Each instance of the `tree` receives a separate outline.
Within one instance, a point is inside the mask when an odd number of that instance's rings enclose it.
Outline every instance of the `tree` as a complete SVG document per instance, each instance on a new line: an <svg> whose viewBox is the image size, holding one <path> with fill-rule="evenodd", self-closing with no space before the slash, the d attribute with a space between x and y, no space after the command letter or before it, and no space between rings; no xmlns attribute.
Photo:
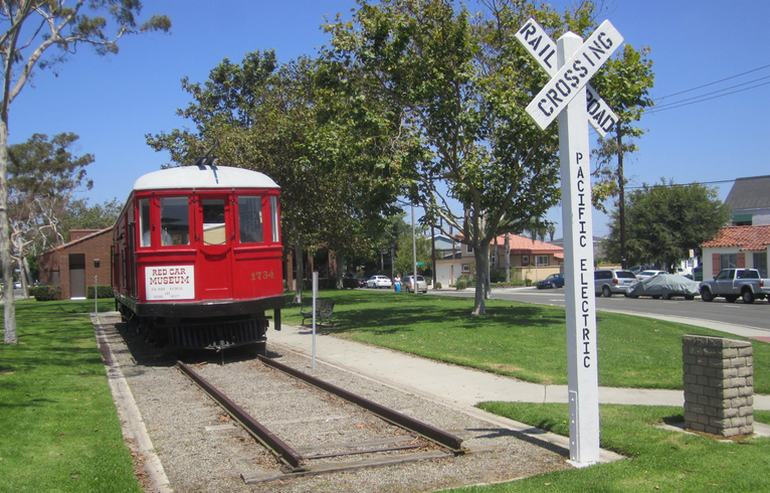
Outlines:
<svg viewBox="0 0 770 493"><path fill-rule="evenodd" d="M2 29L0 36L0 55L2 59L2 97L0 101L0 262L3 267L3 279L7 287L12 285L11 249L7 209L8 203L8 140L10 107L35 71L52 67L65 59L82 45L91 45L99 55L117 53L119 40L125 35L157 30L168 31L171 22L166 16L153 16L139 25L136 18L142 7L140 0L76 0L71 5L65 0L1 0L0 5L0 22ZM12 289L4 289L4 342L17 343L14 303Z"/></svg>
<svg viewBox="0 0 770 493"><path fill-rule="evenodd" d="M66 238L70 229L102 229L110 227L114 224L122 208L123 204L114 198L103 202L91 205L86 199L78 199L70 201L60 221L62 236Z"/></svg>
<svg viewBox="0 0 770 493"><path fill-rule="evenodd" d="M701 243L713 237L726 222L729 215L728 208L718 199L716 190L702 185L678 185L662 182L656 185L646 185L641 189L631 192L626 210L627 220L627 258L630 263L656 263L671 272L677 261L688 258L689 249L698 250ZM615 261L620 260L620 226L619 213L616 209L613 215L610 234L606 243L608 257Z"/></svg>
<svg viewBox="0 0 770 493"><path fill-rule="evenodd" d="M393 126L381 109L362 95L362 90L341 66L327 61L303 58L278 66L273 51L246 54L241 64L235 64L225 59L210 72L204 85L183 80L183 87L194 100L178 114L195 122L195 131L179 130L147 136L148 143L157 150L168 149L175 164L190 164L207 152L215 154L222 163L256 170L269 174L282 188L282 227L284 244L293 248L300 269L305 249L329 248L341 255L352 255L373 249L375 233L384 227L383 217L393 212L399 174L397 167L392 165L394 153L386 151ZM337 262L339 275L344 262L340 257ZM301 300L301 281L298 285L297 301ZM299 269L298 279L304 278Z"/></svg>
<svg viewBox="0 0 770 493"><path fill-rule="evenodd" d="M43 250L51 243L61 243L63 239L61 223L73 193L82 187L90 189L93 183L86 177L86 167L95 160L89 153L79 157L71 153L70 148L78 139L77 135L70 133L61 133L50 138L42 134L35 134L24 143L10 146L8 150L10 161L8 169L8 214L11 231L11 256L20 269L22 286L26 295L29 278L28 256Z"/></svg>
<svg viewBox="0 0 770 493"><path fill-rule="evenodd" d="M618 116L618 121L612 130L610 138L600 140L599 148L594 152L598 164L593 173L599 178L594 187L593 204L603 210L602 202L613 196L617 196L620 261L623 268L627 268L626 249L624 156L637 150L637 145L632 141L644 133L643 129L635 126L646 108L654 104L648 93L654 82L654 75L648 47L637 51L629 44L625 44L621 57L606 62L603 71L595 78L594 85ZM615 168L611 167L615 160Z"/></svg>
<svg viewBox="0 0 770 493"><path fill-rule="evenodd" d="M407 224L404 219L406 214L401 213L397 218L395 232L395 252L394 269L395 273L404 276L413 275L414 270L413 233L411 224ZM426 228L420 224L415 226L416 261L426 266L430 265L431 253L431 246L430 239L425 236Z"/></svg>
<svg viewBox="0 0 770 493"><path fill-rule="evenodd" d="M544 7L537 8L519 1L487 1L491 16L475 16L448 0L385 0L376 4L363 1L352 22L337 21L329 27L336 56L379 89L378 97L398 102L403 108L400 127L419 138L420 148L410 153L414 168L406 193L424 207L426 223L443 223L442 233L449 234L449 227L462 231L462 242L474 248L477 277L473 314L484 314L488 286L489 244L499 234L524 231L543 223L544 214L559 198L556 130L542 132L525 112L526 104L548 79L513 37L527 17L534 16L551 31L563 30L566 25L580 33L591 27L592 5L587 2L563 17ZM452 203L459 203L462 210L455 213Z"/></svg>

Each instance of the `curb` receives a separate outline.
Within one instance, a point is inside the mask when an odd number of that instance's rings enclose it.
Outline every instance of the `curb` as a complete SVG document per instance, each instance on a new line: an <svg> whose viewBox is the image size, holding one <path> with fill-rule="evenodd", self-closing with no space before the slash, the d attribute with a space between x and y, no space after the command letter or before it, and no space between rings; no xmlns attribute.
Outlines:
<svg viewBox="0 0 770 493"><path fill-rule="evenodd" d="M105 334L99 314L92 314L91 319L94 326L98 346L103 355L108 381L120 422L125 443L134 455L142 458L143 468L150 481L150 491L161 493L169 493L173 491L162 464L154 448L141 415L129 386L118 364L115 360Z"/></svg>

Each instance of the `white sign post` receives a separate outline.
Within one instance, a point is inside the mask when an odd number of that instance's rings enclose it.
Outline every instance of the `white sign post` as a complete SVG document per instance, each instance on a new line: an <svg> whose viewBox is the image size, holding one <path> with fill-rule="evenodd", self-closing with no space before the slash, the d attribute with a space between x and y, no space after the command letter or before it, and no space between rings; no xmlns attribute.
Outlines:
<svg viewBox="0 0 770 493"><path fill-rule="evenodd" d="M317 308L318 286L318 272L313 270L312 275L312 351L311 366L314 371L316 368L316 332L317 322L316 318Z"/></svg>
<svg viewBox="0 0 770 493"><path fill-rule="evenodd" d="M565 254L565 297L567 328L568 374L568 395L570 414L570 461L577 466L587 466L599 460L599 420L596 322L593 265L592 216L587 107L600 100L595 94L591 100L586 101L586 88L588 81L624 40L609 21L604 21L584 44L577 34L567 33L558 40L556 52L557 67L552 78L527 107L527 111L541 128L545 129L558 116L562 191L562 214ZM592 116L591 123L605 130L600 120ZM520 31L529 32L534 21L530 20ZM527 47L527 40L522 36L518 39Z"/></svg>

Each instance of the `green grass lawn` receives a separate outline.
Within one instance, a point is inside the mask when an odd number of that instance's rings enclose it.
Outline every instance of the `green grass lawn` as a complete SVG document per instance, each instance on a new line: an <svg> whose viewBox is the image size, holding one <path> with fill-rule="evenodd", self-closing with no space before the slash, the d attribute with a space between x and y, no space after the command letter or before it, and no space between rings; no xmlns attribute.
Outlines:
<svg viewBox="0 0 770 493"><path fill-rule="evenodd" d="M320 330L351 340L394 349L442 361L476 368L539 383L567 384L565 314L562 308L505 301L490 300L487 305L487 316L471 317L472 299L360 291L324 291L320 296L334 300L336 326ZM708 329L629 315L598 312L599 383L605 386L682 389L681 337L685 334L701 334L741 338ZM770 393L770 344L754 342L754 358L755 390L760 393ZM286 323L299 324L298 308L284 310Z"/></svg>
<svg viewBox="0 0 770 493"><path fill-rule="evenodd" d="M88 314L93 308L93 301L38 302L29 300L17 302L18 345L10 346L0 343L0 491L122 491L141 491L134 476L130 453L124 444L118 420ZM100 300L100 310L113 309L112 300Z"/></svg>
<svg viewBox="0 0 770 493"><path fill-rule="evenodd" d="M770 438L723 442L710 438L659 429L654 426L669 420L682 421L681 408L636 406L602 405L601 410L601 446L629 457L613 463L597 465L584 469L574 469L537 476L514 482L489 486L458 489L453 491L481 493L515 492L608 491L644 491L697 492L710 491L729 492L757 492L770 490ZM482 403L479 407L504 416L564 435L568 435L567 404L525 404L492 402Z"/></svg>

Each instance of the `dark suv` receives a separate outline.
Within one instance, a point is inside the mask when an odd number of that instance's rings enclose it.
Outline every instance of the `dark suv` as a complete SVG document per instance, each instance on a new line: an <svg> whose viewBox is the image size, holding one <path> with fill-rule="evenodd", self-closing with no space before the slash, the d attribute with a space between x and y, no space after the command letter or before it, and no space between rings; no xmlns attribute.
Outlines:
<svg viewBox="0 0 770 493"><path fill-rule="evenodd" d="M595 291L596 295L601 295L605 297L610 297L615 293L622 293L627 295L631 288L638 282L636 277L631 271L623 270L600 269L595 271Z"/></svg>

